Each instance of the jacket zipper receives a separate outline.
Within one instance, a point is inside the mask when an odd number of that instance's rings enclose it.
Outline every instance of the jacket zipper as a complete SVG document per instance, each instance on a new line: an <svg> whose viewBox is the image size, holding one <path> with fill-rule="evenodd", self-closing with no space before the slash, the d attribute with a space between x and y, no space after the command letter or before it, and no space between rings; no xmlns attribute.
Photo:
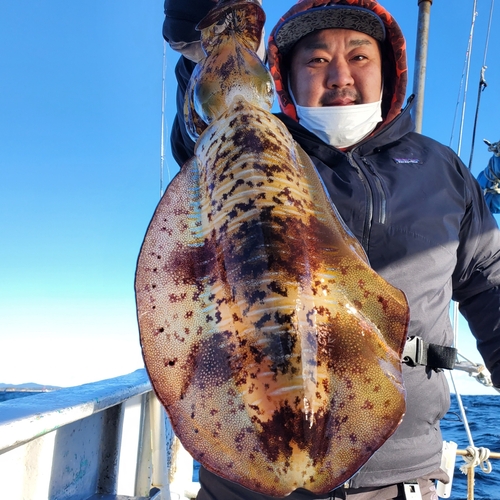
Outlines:
<svg viewBox="0 0 500 500"><path fill-rule="evenodd" d="M362 246L368 251L369 238L373 219L376 212L377 216L377 223L384 224L386 220L386 197L380 179L370 163L364 157L360 158L364 165L372 175L371 180L365 172L361 165L357 163L353 156L352 151L346 153L350 164L357 172L365 188L367 198L364 227L363 230ZM376 202L376 210L375 211L375 204Z"/></svg>
<svg viewBox="0 0 500 500"><path fill-rule="evenodd" d="M377 210L378 216L378 223L385 224L386 220L386 206L387 202L384 190L383 190L381 181L378 175L372 165L363 157L361 159L373 176L377 197L376 197L378 204Z"/></svg>

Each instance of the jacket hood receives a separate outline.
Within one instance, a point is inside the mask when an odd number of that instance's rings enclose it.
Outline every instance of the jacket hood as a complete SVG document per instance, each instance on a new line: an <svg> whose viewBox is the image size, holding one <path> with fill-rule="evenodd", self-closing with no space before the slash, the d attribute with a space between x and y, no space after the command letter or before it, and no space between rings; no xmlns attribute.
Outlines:
<svg viewBox="0 0 500 500"><path fill-rule="evenodd" d="M296 109L288 90L288 65L287 56L280 53L275 40L276 33L283 23L292 17L313 8L323 7L332 5L360 7L371 11L379 17L385 28L385 40L381 42L384 88L382 102L382 108L383 122L378 126L377 130L389 123L401 112L405 100L407 80L406 42L398 24L387 10L374 0L301 0L283 15L271 33L268 44L268 54L270 70L274 80L280 107L284 114L298 122Z"/></svg>

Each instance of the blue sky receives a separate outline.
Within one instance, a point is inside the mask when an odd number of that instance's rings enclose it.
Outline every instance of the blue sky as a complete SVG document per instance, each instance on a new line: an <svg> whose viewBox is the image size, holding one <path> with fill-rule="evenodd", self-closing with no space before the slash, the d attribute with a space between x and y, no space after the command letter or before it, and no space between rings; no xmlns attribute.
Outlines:
<svg viewBox="0 0 500 500"><path fill-rule="evenodd" d="M0 0L0 228L2 239L0 254L0 383L34 382L67 386L127 373L142 366L135 313L133 283L136 260L145 230L159 198L162 65L163 43L161 32L164 3L160 0L90 0L84 3L73 0ZM472 19L472 0L436 0L432 8L429 59L425 102L424 133L449 144ZM473 172L478 173L491 157L481 139L499 140L500 67L494 59L500 46L500 6L494 16L486 75L489 86L482 96ZM490 0L479 0L462 153L468 163L473 115L489 17ZM388 0L381 2L399 22L407 37L411 92L418 8L416 0ZM166 126L171 122L175 92L173 69L177 55L167 50ZM263 1L268 15L267 33L293 1ZM168 139L164 179L174 175L178 168L168 153ZM478 362L470 336L461 340L465 352ZM457 148L458 131L452 147Z"/></svg>

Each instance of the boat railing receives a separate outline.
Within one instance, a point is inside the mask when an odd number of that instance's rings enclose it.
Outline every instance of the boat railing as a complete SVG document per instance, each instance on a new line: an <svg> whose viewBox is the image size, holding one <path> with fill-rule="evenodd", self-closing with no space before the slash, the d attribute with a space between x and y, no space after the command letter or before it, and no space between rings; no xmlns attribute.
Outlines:
<svg viewBox="0 0 500 500"><path fill-rule="evenodd" d="M0 403L0 478L2 485L2 497L11 500L119 500L186 500L195 498L200 485L193 481L193 461L175 436L163 409L153 392L145 370L141 369L127 375L84 385L47 392ZM468 500L473 500L474 468L488 462L490 458L500 459L500 454L487 450L487 456L474 458L475 449L459 450L454 445L453 454L461 456L468 462ZM449 472L454 470L454 459Z"/></svg>
<svg viewBox="0 0 500 500"><path fill-rule="evenodd" d="M0 475L2 486L2 497L11 500L44 500L48 499L95 500L129 499L185 500L196 496L198 484L192 482L193 462L175 437L164 411L153 392L145 370L141 369L130 374L89 384L42 393L0 403Z"/></svg>

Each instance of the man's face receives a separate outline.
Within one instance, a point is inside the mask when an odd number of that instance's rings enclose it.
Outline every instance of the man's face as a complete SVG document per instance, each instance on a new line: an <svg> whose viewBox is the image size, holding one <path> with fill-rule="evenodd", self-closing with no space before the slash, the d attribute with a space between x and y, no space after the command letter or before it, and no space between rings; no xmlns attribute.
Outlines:
<svg viewBox="0 0 500 500"><path fill-rule="evenodd" d="M378 42L370 36L357 31L342 29L322 29L314 32L301 39L293 49L290 69L291 87L296 101L299 105L311 107L349 105L370 103L380 100L382 81L382 67L380 50Z"/></svg>

